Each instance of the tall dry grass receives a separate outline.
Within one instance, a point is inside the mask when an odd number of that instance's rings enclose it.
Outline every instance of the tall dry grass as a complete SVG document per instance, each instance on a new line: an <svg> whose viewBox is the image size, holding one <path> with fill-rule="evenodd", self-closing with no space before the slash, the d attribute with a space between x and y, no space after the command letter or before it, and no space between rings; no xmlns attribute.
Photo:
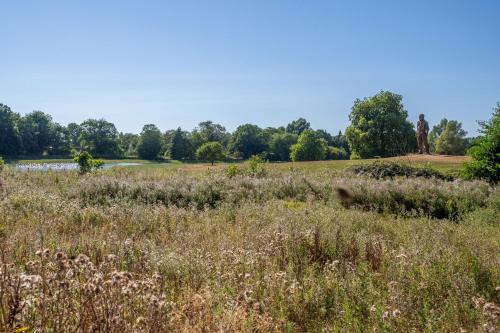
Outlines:
<svg viewBox="0 0 500 333"><path fill-rule="evenodd" d="M4 332L151 332L276 331L303 332L307 331L476 332L494 332L499 329L500 307L500 232L497 218L499 209L498 190L479 182L447 182L431 179L398 179L382 181L330 172L301 173L294 171L270 172L261 177L236 176L228 178L223 171L193 176L175 172L128 170L104 171L82 177L72 172L51 172L47 173L4 171L0 195L0 330ZM338 186L352 191L352 201L344 205L336 195Z"/></svg>

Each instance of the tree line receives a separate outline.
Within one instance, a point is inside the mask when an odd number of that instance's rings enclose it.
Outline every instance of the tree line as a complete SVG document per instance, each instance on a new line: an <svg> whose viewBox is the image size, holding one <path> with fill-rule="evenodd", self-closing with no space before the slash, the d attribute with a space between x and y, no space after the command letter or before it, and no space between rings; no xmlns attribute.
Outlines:
<svg viewBox="0 0 500 333"><path fill-rule="evenodd" d="M54 121L50 115L41 111L34 111L23 116L13 111L6 105L0 104L0 156L69 156L81 151L87 151L95 157L108 158L139 157L144 159L207 160L212 162L227 158L246 159L256 154L269 161L297 161L381 157L395 156L415 152L417 147L415 130L402 103L402 96L388 91L382 91L374 96L355 101L349 117L351 123L345 131L333 135L322 129L312 129L310 123L304 118L296 119L285 126L262 128L253 124L244 124L239 126L231 134L223 125L208 121L202 121L192 132L177 128L163 132L154 124L145 124L140 134L126 133L119 132L113 123L102 119L89 119L79 124L73 123L64 126ZM462 126L458 121L443 119L429 134L431 148L435 153L463 155L470 143Z"/></svg>

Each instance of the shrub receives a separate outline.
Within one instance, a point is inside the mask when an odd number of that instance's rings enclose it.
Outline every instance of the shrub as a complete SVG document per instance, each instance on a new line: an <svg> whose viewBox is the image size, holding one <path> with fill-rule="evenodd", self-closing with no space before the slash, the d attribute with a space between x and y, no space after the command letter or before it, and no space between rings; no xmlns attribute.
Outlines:
<svg viewBox="0 0 500 333"><path fill-rule="evenodd" d="M414 167L404 163L398 162L386 162L376 161L371 163L355 165L350 168L351 171L358 175L364 175L371 178L380 179L399 177L412 177L435 178L450 181L454 179L454 176L446 175L430 167Z"/></svg>
<svg viewBox="0 0 500 333"><path fill-rule="evenodd" d="M487 122L481 122L481 131L484 135L476 140L473 145L468 151L468 154L472 157L473 161L465 164L462 172L466 179L482 179L492 183L498 183L500 179L500 103L498 103L491 120Z"/></svg>
<svg viewBox="0 0 500 333"><path fill-rule="evenodd" d="M257 155L254 155L247 161L249 174L253 176L261 176L265 175L266 170L265 169L265 162L261 157Z"/></svg>
<svg viewBox="0 0 500 333"><path fill-rule="evenodd" d="M232 178L236 176L239 172L239 169L237 165L230 165L226 168L225 172L227 177L231 179Z"/></svg>
<svg viewBox="0 0 500 333"><path fill-rule="evenodd" d="M90 153L86 152L87 151L82 151L74 157L74 161L78 164L80 173L83 174L102 168L104 165L104 161L100 160L95 160Z"/></svg>
<svg viewBox="0 0 500 333"><path fill-rule="evenodd" d="M0 155L0 172L2 172L4 167L5 163L2 157Z"/></svg>

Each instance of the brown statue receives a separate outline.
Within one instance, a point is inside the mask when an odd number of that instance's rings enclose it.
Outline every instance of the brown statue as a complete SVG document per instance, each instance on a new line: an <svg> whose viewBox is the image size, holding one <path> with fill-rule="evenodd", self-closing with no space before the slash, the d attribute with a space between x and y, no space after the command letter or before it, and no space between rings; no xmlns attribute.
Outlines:
<svg viewBox="0 0 500 333"><path fill-rule="evenodd" d="M424 118L424 114L420 114L419 116L419 120L417 123L417 138L419 151L419 154L429 154L429 146L427 136L428 138L429 127L428 123Z"/></svg>

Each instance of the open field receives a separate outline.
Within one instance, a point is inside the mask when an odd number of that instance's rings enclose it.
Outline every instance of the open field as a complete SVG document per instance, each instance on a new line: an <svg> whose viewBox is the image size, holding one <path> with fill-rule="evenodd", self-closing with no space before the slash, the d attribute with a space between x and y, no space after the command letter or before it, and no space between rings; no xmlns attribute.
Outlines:
<svg viewBox="0 0 500 333"><path fill-rule="evenodd" d="M236 174L227 174L225 165L167 163L117 168L81 176L75 171L21 172L8 167L1 176L0 203L1 268L0 273L0 331L95 332L212 332L216 331L281 332L331 331L346 332L497 332L500 328L500 190L482 182L450 181L421 178L397 178L390 180L377 180L354 175L344 169L349 165L367 161L326 161L322 162L268 164L263 171L253 173L240 163ZM410 156L411 163L430 164L452 172L464 158ZM339 197L340 189L349 194Z"/></svg>
<svg viewBox="0 0 500 333"><path fill-rule="evenodd" d="M243 162L239 162L225 163L221 162L217 163L213 166L209 163L205 163L201 162L195 163L190 162L184 163L177 161L159 162L136 159L103 159L107 163L140 163L142 168L163 168L180 169L187 172L203 172L212 169L223 169L230 165L243 165ZM404 156L377 160L395 160L418 166L424 166L428 165L442 171L456 171L465 162L470 161L470 157L465 156L423 155L410 155ZM269 168L281 170L289 170L292 168L304 170L342 170L356 164L373 162L375 159L370 160L336 160L308 162L295 162L269 163ZM45 158L43 159L21 159L10 161L11 164L32 164L55 163L72 163L73 159L55 159Z"/></svg>

